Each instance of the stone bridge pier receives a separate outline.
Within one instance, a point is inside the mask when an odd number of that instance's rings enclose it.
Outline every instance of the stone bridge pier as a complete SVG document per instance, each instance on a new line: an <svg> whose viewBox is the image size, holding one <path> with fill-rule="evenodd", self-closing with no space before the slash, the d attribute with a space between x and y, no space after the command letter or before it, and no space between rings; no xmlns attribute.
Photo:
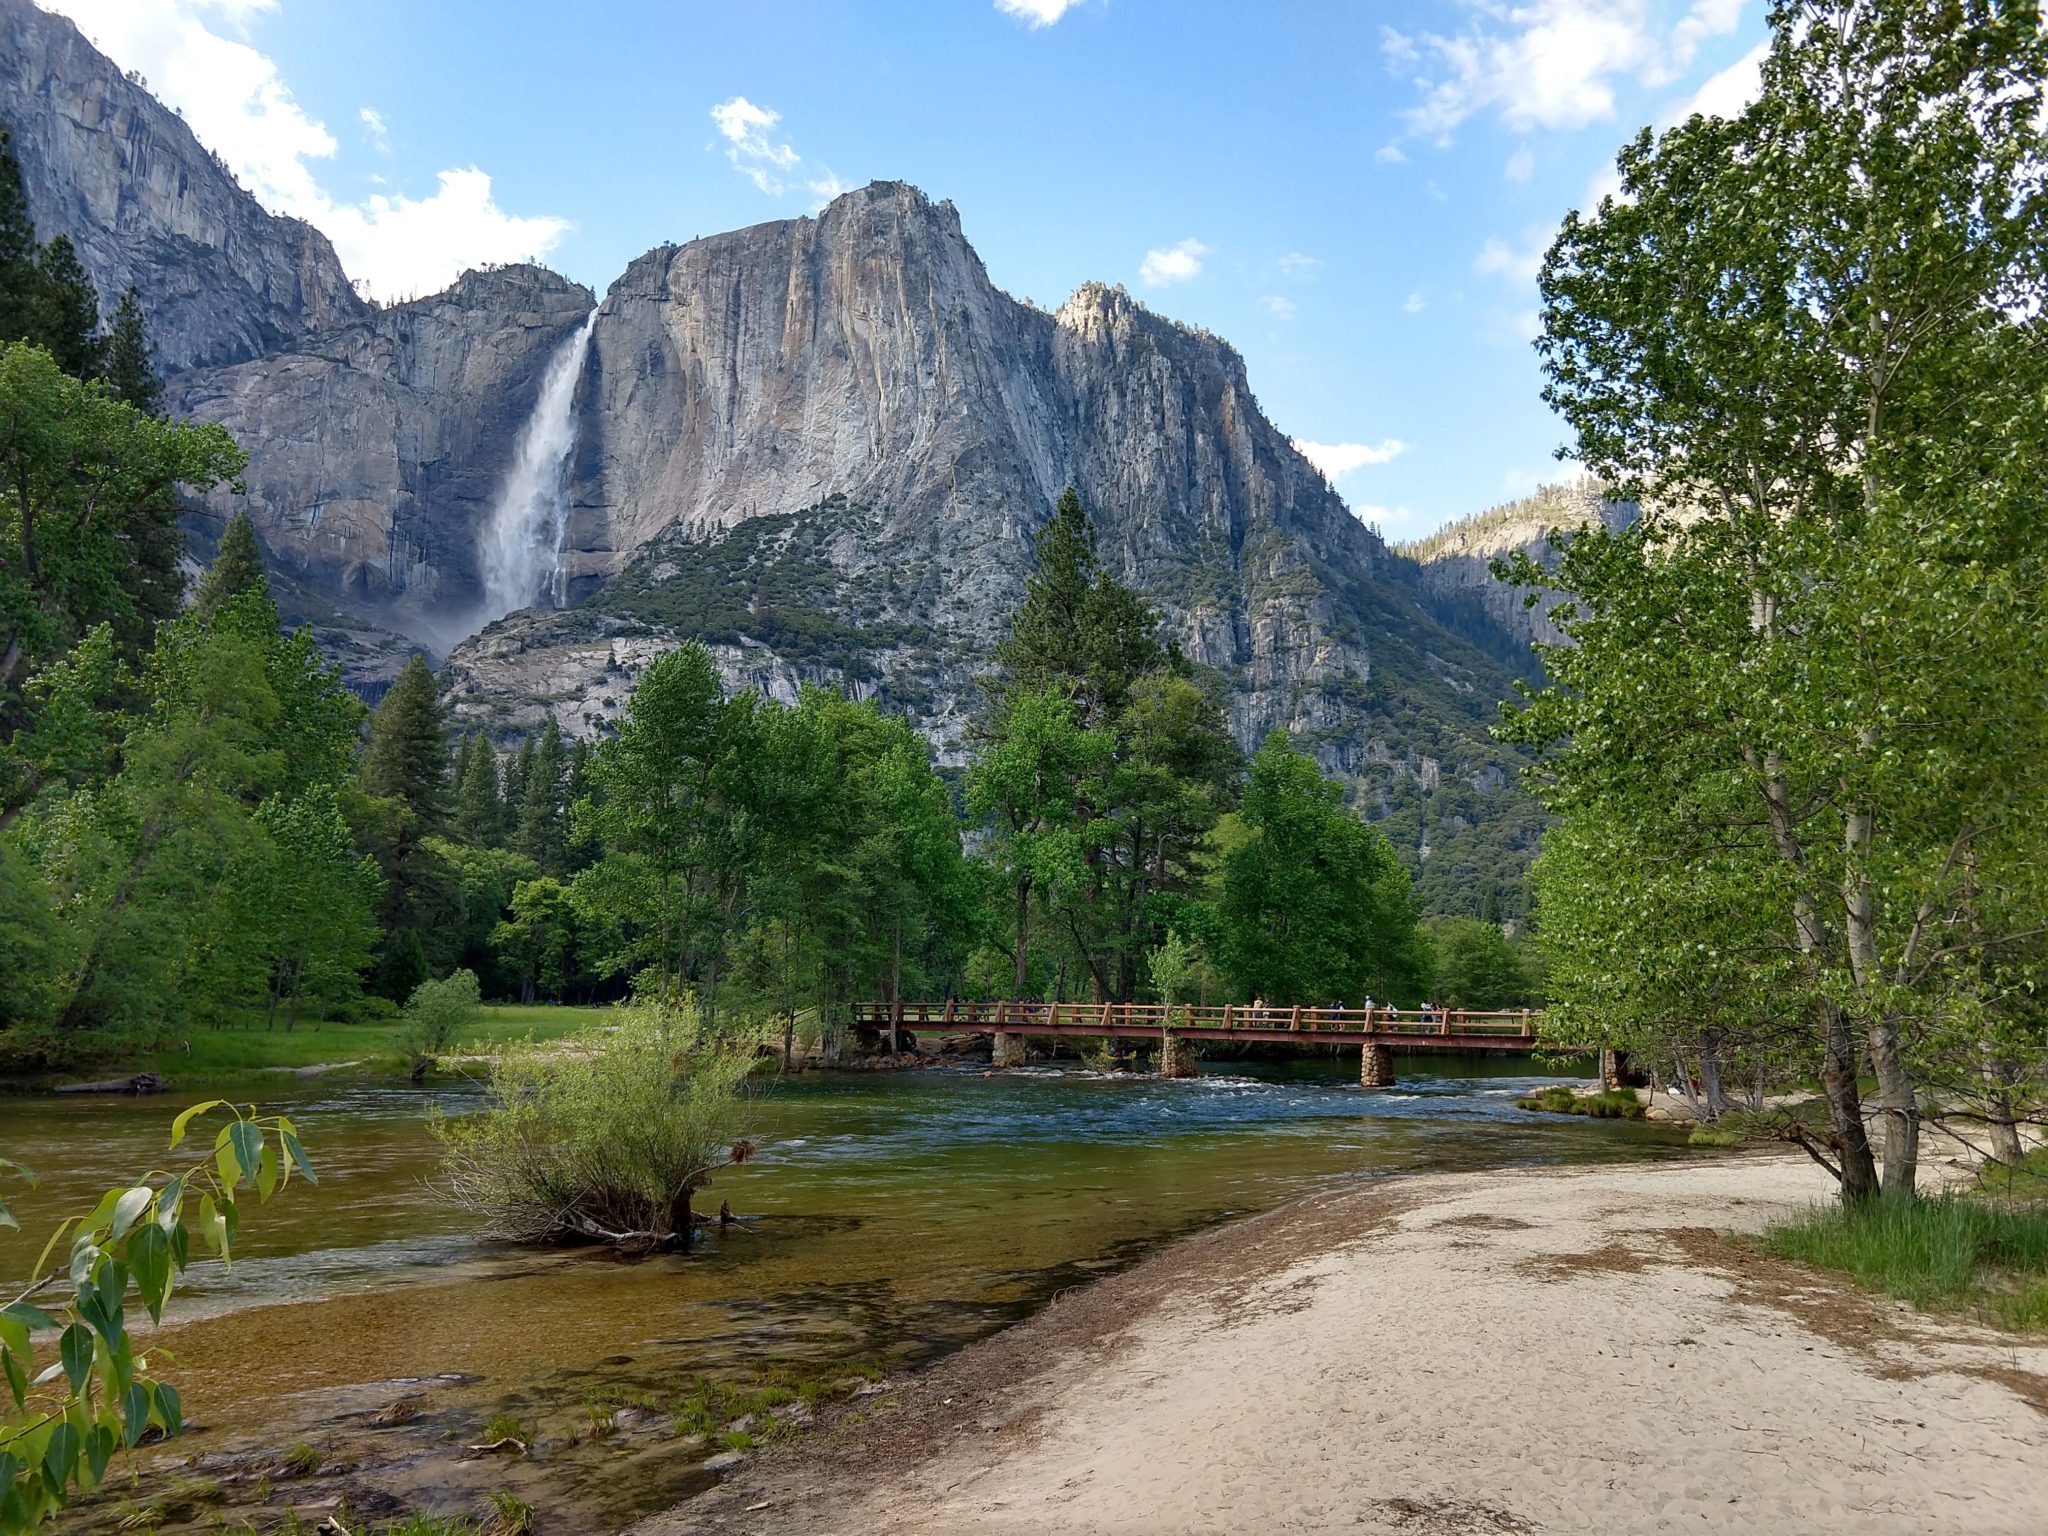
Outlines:
<svg viewBox="0 0 2048 1536"><path fill-rule="evenodd" d="M1026 1064L1027 1058L1023 1037L1015 1032L998 1030L992 1034L992 1068L1001 1069L1021 1067Z"/></svg>
<svg viewBox="0 0 2048 1536"><path fill-rule="evenodd" d="M1395 1084L1392 1048L1387 1044L1367 1043L1362 1046L1360 1085L1366 1088L1392 1088Z"/></svg>
<svg viewBox="0 0 2048 1536"><path fill-rule="evenodd" d="M1193 1043L1185 1038L1169 1032L1163 1032L1159 1060L1158 1075L1163 1078L1192 1078L1198 1076Z"/></svg>

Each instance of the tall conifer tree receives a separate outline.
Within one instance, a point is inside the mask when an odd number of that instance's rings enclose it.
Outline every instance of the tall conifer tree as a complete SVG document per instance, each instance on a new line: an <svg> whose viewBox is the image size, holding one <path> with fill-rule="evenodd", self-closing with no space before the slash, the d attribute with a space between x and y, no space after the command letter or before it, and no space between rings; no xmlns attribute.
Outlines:
<svg viewBox="0 0 2048 1536"><path fill-rule="evenodd" d="M509 754L503 767L503 778L501 830L516 844L517 821L524 804L525 788L534 762L534 739L529 736L523 738L517 750Z"/></svg>
<svg viewBox="0 0 2048 1536"><path fill-rule="evenodd" d="M41 291L37 298L41 334L32 338L47 348L65 372L79 379L99 378L105 349L98 332L100 317L97 291L67 236L58 235L41 248L36 265Z"/></svg>
<svg viewBox="0 0 2048 1536"><path fill-rule="evenodd" d="M209 620L228 601L241 593L267 587L260 549L251 521L246 512L237 512L227 525L213 560L201 578L194 599L195 611Z"/></svg>
<svg viewBox="0 0 2048 1536"><path fill-rule="evenodd" d="M563 864L564 842L562 795L566 763L557 721L551 716L542 730L526 772L518 814L517 847L537 862L545 874L559 872Z"/></svg>
<svg viewBox="0 0 2048 1536"><path fill-rule="evenodd" d="M462 763L457 792L457 830L464 840L479 846L495 845L502 838L503 824L496 754L487 740L471 737L465 746L466 760Z"/></svg>
<svg viewBox="0 0 2048 1536"><path fill-rule="evenodd" d="M0 126L0 342L37 338L40 324L37 302L41 285L36 266L37 244L17 163L12 153L6 128Z"/></svg>
<svg viewBox="0 0 2048 1536"><path fill-rule="evenodd" d="M421 834L445 830L449 814L447 731L432 674L421 657L414 654L385 697L374 718L362 768L362 787L371 795L398 801L409 811Z"/></svg>
<svg viewBox="0 0 2048 1536"><path fill-rule="evenodd" d="M147 414L158 415L163 386L154 369L153 353L135 287L127 288L106 329L100 375L116 397Z"/></svg>

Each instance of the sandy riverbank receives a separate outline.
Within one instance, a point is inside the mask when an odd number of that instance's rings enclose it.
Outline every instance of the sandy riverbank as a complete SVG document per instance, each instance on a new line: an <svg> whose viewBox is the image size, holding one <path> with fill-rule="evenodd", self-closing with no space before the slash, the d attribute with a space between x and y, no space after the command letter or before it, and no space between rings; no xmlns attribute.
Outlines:
<svg viewBox="0 0 2048 1536"><path fill-rule="evenodd" d="M2038 1533L2048 1529L2048 1346L1912 1312L1728 1240L1829 1194L1827 1177L1801 1158L1749 1158L1421 1177L1322 1198L1202 1236L1058 1302L1030 1322L968 1349L789 1450L737 1470L726 1488L633 1529L648 1536L701 1532L1133 1536L1250 1533L1679 1532Z"/></svg>

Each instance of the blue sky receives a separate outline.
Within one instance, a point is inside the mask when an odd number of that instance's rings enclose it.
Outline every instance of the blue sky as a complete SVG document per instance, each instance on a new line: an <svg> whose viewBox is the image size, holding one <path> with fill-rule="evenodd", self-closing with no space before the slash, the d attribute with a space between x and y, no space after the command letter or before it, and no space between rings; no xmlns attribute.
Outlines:
<svg viewBox="0 0 2048 1536"><path fill-rule="evenodd" d="M1765 0L1265 0L756 0L659 4L628 0L45 0L148 81L269 206L318 223L377 298L435 291L469 263L536 256L600 290L649 246L810 211L834 188L890 177L952 200L997 285L1052 308L1084 280L1122 282L1158 312L1214 330L1240 347L1263 408L1323 464L1356 512L1394 538L1414 535L1557 478L1562 429L1541 404L1534 353L1535 263L1562 213L1597 196L1618 145L1641 125L1740 102L1753 85Z"/></svg>

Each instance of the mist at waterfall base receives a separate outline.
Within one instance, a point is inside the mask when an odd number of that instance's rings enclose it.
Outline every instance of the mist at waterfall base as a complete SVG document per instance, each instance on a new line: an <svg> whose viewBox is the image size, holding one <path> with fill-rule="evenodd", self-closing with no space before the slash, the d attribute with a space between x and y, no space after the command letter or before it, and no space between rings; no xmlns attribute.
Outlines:
<svg viewBox="0 0 2048 1536"><path fill-rule="evenodd" d="M513 462L479 537L479 559L484 595L474 628L480 628L512 612L539 605L562 606L566 588L562 565L568 520L565 474L575 442L574 400L598 312L594 308L574 336L565 342L549 362L535 406L517 439Z"/></svg>

